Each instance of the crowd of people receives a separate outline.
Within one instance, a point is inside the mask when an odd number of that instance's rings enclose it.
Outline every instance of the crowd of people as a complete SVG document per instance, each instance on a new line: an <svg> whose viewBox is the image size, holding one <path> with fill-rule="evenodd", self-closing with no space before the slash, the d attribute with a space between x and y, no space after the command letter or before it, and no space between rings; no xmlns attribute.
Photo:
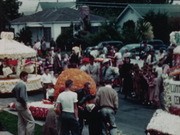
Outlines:
<svg viewBox="0 0 180 135"><path fill-rule="evenodd" d="M157 107L161 107L161 94L163 90L163 83L162 74L167 73L169 68L173 65L173 55L172 48L170 48L166 51L161 49L156 55L154 50L142 50L143 54L139 56L139 59L143 61L143 65L141 67L138 63L132 64L131 61L131 53L126 50L123 54L113 47L109 45L108 47L104 47L96 56L91 51L89 55L84 55L81 50L72 49L72 53L61 52L61 49L53 46L48 50L38 49L37 50L39 56L38 59L39 63L37 72L42 75L41 79L43 88L43 92L44 98L56 103L57 115L58 113L56 129L54 133L64 135L81 135L84 124L88 124L90 135L97 135L110 133L112 135L117 135L117 127L115 121L115 117L118 107L118 93L123 94L125 99L137 99L140 103ZM60 73L67 68L78 68L91 76L97 85L97 91L96 95L91 95L89 91L92 85L88 82L84 83L84 88L72 92L73 80L66 80L65 85L65 90L59 94L58 98L54 99L54 86ZM24 102L19 101L19 94L17 91L16 96L18 102L22 103L22 107L24 107ZM47 132L43 134L51 134L53 131L46 128ZM26 93L23 98L26 102Z"/></svg>
<svg viewBox="0 0 180 135"><path fill-rule="evenodd" d="M160 105L160 94L163 90L162 89L162 75L163 71L166 72L168 68L172 67L173 63L173 49L169 48L168 50L164 50L160 49L158 52L151 49L143 48L142 49L137 58L142 61L143 61L143 65L141 65L137 62L138 63L131 63L131 58L135 56L126 50L123 54L114 47L109 45L110 46L105 47L101 50L99 50L99 53L94 54L94 50L87 55L83 54L81 51L73 50L73 48L71 53L63 52L59 49L55 49L53 46L48 52L47 50L46 55L42 56L40 60L40 64L38 69L38 73L44 77L47 69L50 77L50 73L55 78L64 70L68 68L78 68L83 71L90 75L94 80L96 82L97 86L101 86L107 79L111 79L113 82L113 86L119 86L119 91L125 95L125 99L128 98L134 98L138 100L142 103L152 105L159 107ZM42 81L45 87L48 82L44 82Z"/></svg>

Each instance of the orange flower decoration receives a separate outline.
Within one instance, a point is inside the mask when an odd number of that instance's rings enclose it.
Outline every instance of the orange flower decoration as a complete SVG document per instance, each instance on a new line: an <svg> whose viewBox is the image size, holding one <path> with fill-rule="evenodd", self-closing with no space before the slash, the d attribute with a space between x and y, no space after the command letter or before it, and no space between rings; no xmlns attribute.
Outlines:
<svg viewBox="0 0 180 135"><path fill-rule="evenodd" d="M90 93L93 95L97 94L96 93L96 85L95 81L91 78L91 76L86 73L85 72L80 70L80 69L73 68L69 68L69 69L64 70L59 76L56 83L54 89L55 87L55 91L54 96L55 100L56 100L59 94L59 93L63 91L65 87L65 81L69 79L71 79L73 82L73 91L83 88L85 83L88 82L92 83L91 84L91 88Z"/></svg>

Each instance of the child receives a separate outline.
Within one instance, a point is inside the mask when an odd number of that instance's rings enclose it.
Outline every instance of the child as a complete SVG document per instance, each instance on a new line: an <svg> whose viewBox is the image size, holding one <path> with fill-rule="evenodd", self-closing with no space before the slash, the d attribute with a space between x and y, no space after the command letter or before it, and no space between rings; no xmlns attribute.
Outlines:
<svg viewBox="0 0 180 135"><path fill-rule="evenodd" d="M155 97L154 98L155 94L155 90L157 83L157 72L152 72L149 78L149 83L148 81L149 87L149 101L151 105L154 105Z"/></svg>

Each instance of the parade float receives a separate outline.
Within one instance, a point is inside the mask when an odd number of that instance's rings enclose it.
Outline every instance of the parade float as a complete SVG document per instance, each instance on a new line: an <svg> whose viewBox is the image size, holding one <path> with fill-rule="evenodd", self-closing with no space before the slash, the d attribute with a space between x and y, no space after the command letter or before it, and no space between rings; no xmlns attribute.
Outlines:
<svg viewBox="0 0 180 135"><path fill-rule="evenodd" d="M163 94L164 110L160 109L156 110L156 111L147 126L146 131L148 135L179 135L180 133L180 31L175 31L170 34L170 40L171 44L175 44L176 46L173 50L173 67L168 70L168 74L164 74L163 76L164 90Z"/></svg>
<svg viewBox="0 0 180 135"><path fill-rule="evenodd" d="M86 72L79 70L81 69L73 68L68 68L70 69L66 69L60 74L54 87L55 89L54 95L54 99L56 100L59 94L60 93L64 91L65 87L65 81L69 79L70 79L73 81L73 85L72 90L75 91L83 88L85 83L88 82L90 82L91 86L90 93L91 95L95 95L96 93L96 84L93 79L92 79L90 75L89 76ZM47 115L48 115L49 110L54 108L55 104L55 101L54 102L44 99L41 100L43 101L32 102L28 103L29 108L32 114L35 119L44 120L45 120ZM9 110L15 110L15 105L14 103L11 103L7 106L11 109ZM87 103L87 105L91 105L91 103Z"/></svg>
<svg viewBox="0 0 180 135"><path fill-rule="evenodd" d="M86 73L85 72L80 70L81 69L74 68L71 68L64 70L59 76L56 83L54 89L55 87L55 92L54 94L55 100L59 94L59 93L63 91L65 87L65 82L66 80L71 79L73 82L73 88L71 88L75 91L79 89L81 89L85 86L84 85L86 82L90 82L91 84L90 94L93 95L97 94L96 93L96 85L95 81L91 78L91 76Z"/></svg>
<svg viewBox="0 0 180 135"><path fill-rule="evenodd" d="M37 90L42 87L41 82L41 76L36 73L37 62L36 61L36 51L33 49L25 45L14 40L13 41L14 35L14 33L10 32L1 32L0 49L0 65L1 69L0 80L0 94L2 95L6 94L10 94L13 88L19 81L19 75L21 71L27 71L29 74L29 76L27 84L27 91L32 91Z"/></svg>

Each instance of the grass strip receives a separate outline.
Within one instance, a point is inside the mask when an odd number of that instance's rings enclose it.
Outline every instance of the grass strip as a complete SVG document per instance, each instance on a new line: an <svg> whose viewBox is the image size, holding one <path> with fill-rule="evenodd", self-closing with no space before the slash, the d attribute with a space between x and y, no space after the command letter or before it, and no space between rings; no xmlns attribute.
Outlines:
<svg viewBox="0 0 180 135"><path fill-rule="evenodd" d="M0 122L6 130L14 135L18 135L17 130L17 126L18 120L17 116L12 114L5 111L1 111L3 112L0 112ZM37 124L35 126L35 135L41 135L42 133L42 126L41 126Z"/></svg>

